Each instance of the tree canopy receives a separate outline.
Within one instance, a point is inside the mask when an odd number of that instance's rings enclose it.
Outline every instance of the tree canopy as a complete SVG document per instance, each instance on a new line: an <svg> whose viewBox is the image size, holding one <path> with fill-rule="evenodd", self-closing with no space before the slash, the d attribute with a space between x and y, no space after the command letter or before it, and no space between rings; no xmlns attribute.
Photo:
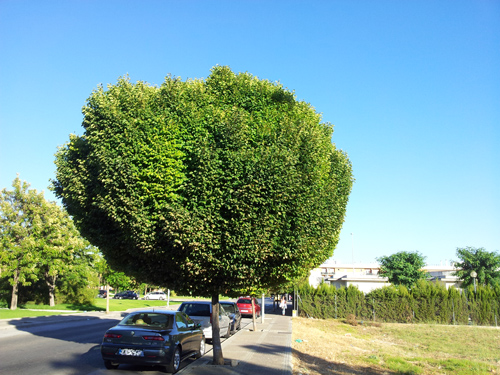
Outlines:
<svg viewBox="0 0 500 375"><path fill-rule="evenodd" d="M321 117L310 104L296 100L295 95L278 84L259 79L247 73L234 74L227 66L213 68L206 80L185 80L168 76L159 88L143 82L132 83L121 77L116 84L98 88L92 93L83 109L83 136L71 135L69 143L60 148L56 156L57 172L53 187L84 236L102 251L111 266L148 283L167 286L179 292L202 296L230 295L236 290L276 286L302 276L331 256L338 240L353 179L348 156L332 144L333 126L321 122Z"/></svg>
<svg viewBox="0 0 500 375"><path fill-rule="evenodd" d="M422 269L425 265L425 257L418 252L410 252L402 251L391 255L379 257L377 260L380 264L379 276L388 277L389 282L396 285L403 285L409 288L413 286L418 280L426 278L427 274Z"/></svg>
<svg viewBox="0 0 500 375"><path fill-rule="evenodd" d="M472 270L476 272L476 282L480 285L488 285L492 286L496 285L500 285L500 254L497 252L489 252L482 248L466 247L464 248L457 248L457 257L462 261L454 263L457 270L454 274L462 280L462 285L465 287L473 285L474 281L471 275Z"/></svg>
<svg viewBox="0 0 500 375"><path fill-rule="evenodd" d="M43 194L29 188L29 183L21 181L18 176L12 183L13 190L2 189L0 196L0 266L2 270L2 276L8 276L12 288L11 309L17 308L19 286L28 286L40 280L45 282L48 293L48 302L52 307L55 303L55 292L58 279L63 275L72 274L74 279L77 273L85 273L85 289L88 283L89 249L89 243L82 238L67 213L53 202L49 202L44 199Z"/></svg>

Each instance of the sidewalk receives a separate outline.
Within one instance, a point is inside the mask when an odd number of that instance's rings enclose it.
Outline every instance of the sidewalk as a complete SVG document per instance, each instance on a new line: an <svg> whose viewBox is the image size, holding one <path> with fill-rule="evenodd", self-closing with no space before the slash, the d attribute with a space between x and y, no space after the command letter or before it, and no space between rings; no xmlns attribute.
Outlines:
<svg viewBox="0 0 500 375"><path fill-rule="evenodd" d="M186 375L292 375L291 341L292 331L292 322L291 317L274 314L266 314L264 323L256 323L257 330L253 333L253 322L222 343L222 350L226 365L222 366L212 366L213 352L208 352L205 356L182 369L177 374ZM260 322L260 318L256 321Z"/></svg>

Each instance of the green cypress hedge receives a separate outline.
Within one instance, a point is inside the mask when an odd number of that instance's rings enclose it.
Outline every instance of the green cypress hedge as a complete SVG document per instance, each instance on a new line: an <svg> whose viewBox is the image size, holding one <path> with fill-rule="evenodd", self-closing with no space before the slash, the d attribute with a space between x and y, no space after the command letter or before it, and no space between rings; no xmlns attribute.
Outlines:
<svg viewBox="0 0 500 375"><path fill-rule="evenodd" d="M469 324L497 326L500 322L500 287L478 286L475 292L472 287L461 291L453 287L446 289L444 284L421 280L410 290L403 286L389 286L373 290L366 295L354 286L338 288L324 283L315 288L305 284L298 287L299 298L299 313L303 316L325 319L331 318L344 319L351 314L355 315L358 320L371 320L379 322L456 324Z"/></svg>

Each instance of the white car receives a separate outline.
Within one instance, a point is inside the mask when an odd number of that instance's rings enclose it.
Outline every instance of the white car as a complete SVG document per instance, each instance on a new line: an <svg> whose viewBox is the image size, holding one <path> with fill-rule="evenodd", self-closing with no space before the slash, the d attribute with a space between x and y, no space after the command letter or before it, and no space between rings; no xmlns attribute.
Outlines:
<svg viewBox="0 0 500 375"><path fill-rule="evenodd" d="M151 292L147 294L146 294L144 298L147 300L166 300L167 298L166 294L164 292L156 291L155 292Z"/></svg>
<svg viewBox="0 0 500 375"><path fill-rule="evenodd" d="M187 302L183 302L177 311L183 312L187 315L196 323L201 324L201 327L207 340L211 340L213 335L212 334L212 305L210 301L191 301ZM227 313L224 309L222 305L218 305L220 309L219 314L220 337L228 338L231 334L231 320Z"/></svg>

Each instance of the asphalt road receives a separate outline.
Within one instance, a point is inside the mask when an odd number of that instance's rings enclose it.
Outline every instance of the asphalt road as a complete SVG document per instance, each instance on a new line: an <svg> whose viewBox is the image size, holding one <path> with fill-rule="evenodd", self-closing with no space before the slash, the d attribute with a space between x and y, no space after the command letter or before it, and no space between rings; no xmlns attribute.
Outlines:
<svg viewBox="0 0 500 375"><path fill-rule="evenodd" d="M160 367L146 367L126 365L121 365L119 369L111 371L105 369L100 353L100 344L105 331L116 324L120 319L90 319L85 321L50 324L46 326L39 326L5 330L0 335L0 375L41 375L45 374L56 375L100 375L105 374L110 375L129 374L139 372L148 375L162 374ZM189 359L181 363L181 368L186 366L194 360ZM252 319L244 319L243 325L250 323ZM207 344L207 351L211 350L211 346Z"/></svg>

